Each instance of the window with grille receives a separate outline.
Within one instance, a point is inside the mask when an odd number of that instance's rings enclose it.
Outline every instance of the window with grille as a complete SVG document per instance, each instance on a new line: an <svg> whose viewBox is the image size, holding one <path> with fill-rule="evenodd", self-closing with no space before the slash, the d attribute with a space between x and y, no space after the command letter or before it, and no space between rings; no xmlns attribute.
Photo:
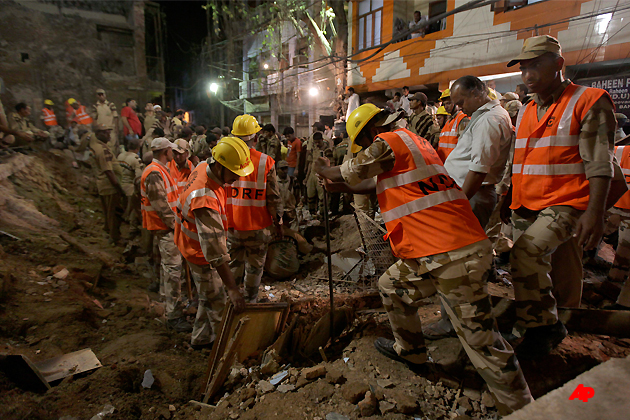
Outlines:
<svg viewBox="0 0 630 420"><path fill-rule="evenodd" d="M358 21L357 25L358 37L358 42L357 46L358 50L369 48L381 44L381 34L383 11L383 0L363 0L358 3Z"/></svg>

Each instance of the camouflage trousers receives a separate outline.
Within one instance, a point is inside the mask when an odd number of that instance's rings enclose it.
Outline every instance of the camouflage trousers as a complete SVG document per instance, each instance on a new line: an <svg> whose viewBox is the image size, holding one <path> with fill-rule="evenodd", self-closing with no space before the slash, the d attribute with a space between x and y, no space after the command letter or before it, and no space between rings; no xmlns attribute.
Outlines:
<svg viewBox="0 0 630 420"><path fill-rule="evenodd" d="M246 302L255 303L258 297L258 291L264 269L266 258L268 245L272 239L271 227L263 229L252 231L237 231L230 228L228 231L227 243L231 260L229 264L234 276L235 280L238 285L244 285L245 297Z"/></svg>
<svg viewBox="0 0 630 420"><path fill-rule="evenodd" d="M519 364L510 345L499 333L496 321L492 315L492 306L487 290L486 283L492 260L491 242L485 241L482 247L476 252L466 257L446 263L438 268L418 275L419 260L401 260L392 265L379 280L379 287L383 302L388 314L395 340L394 348L398 354L413 363L422 363L427 361L426 349L421 326L421 322L417 312L420 300L437 292L463 347L478 372L486 382L497 403L497 407L502 415L515 411L533 400Z"/></svg>
<svg viewBox="0 0 630 420"><path fill-rule="evenodd" d="M313 172L307 180L306 188L307 190L307 199L309 212L313 215L319 210L323 216L324 210L324 194L323 187L319 184L317 176Z"/></svg>
<svg viewBox="0 0 630 420"><path fill-rule="evenodd" d="M361 210L367 214L371 219L374 219L376 211L378 204L378 200L375 192L371 194L354 194L353 196L355 208Z"/></svg>
<svg viewBox="0 0 630 420"><path fill-rule="evenodd" d="M174 241L174 231L158 231L154 233L157 243L161 259L160 270L160 295L164 294L166 305L165 311L167 319L176 319L183 316L183 305L181 299L182 267L182 256Z"/></svg>
<svg viewBox="0 0 630 420"><path fill-rule="evenodd" d="M193 328L192 335L191 344L196 345L202 345L214 342L221 320L226 301L226 293L221 279L216 269L209 265L198 265L187 261L191 274L196 286L199 299L199 304Z"/></svg>
<svg viewBox="0 0 630 420"><path fill-rule="evenodd" d="M514 333L520 336L526 328L555 324L558 320L557 309L558 303L559 296L566 307L568 301L573 306L579 306L579 296L575 305L575 295L581 295L582 264L580 247L572 236L578 219L583 212L567 206L553 206L538 212L532 212L526 215L512 212L512 221L514 242L510 257L516 304L517 323L514 328Z"/></svg>
<svg viewBox="0 0 630 420"><path fill-rule="evenodd" d="M101 202L104 215L105 226L104 227L105 232L109 234L110 240L117 243L120 239L120 234L121 216L118 212L121 205L121 197L119 193L113 193L115 194L103 195L99 195Z"/></svg>
<svg viewBox="0 0 630 420"><path fill-rule="evenodd" d="M498 201L492 213L486 226L486 233L488 237L493 244L493 248L497 254L510 251L512 240L512 228L511 224L506 225L501 220L500 211L507 196L503 195L498 197Z"/></svg>
<svg viewBox="0 0 630 420"><path fill-rule="evenodd" d="M609 280L614 282L623 283L622 289L617 301L618 304L630 307L630 283L628 280L628 276L630 272L630 219L623 219L619 226L619 237L612 268L609 273L608 278Z"/></svg>

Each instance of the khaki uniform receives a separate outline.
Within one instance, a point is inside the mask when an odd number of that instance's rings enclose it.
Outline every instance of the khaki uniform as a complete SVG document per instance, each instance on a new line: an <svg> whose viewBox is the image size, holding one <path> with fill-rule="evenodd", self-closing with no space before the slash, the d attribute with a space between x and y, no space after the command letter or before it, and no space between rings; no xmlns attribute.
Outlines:
<svg viewBox="0 0 630 420"><path fill-rule="evenodd" d="M319 211L323 218L324 210L324 191L318 180L316 173L312 169L312 163L319 158L321 153L324 152L330 148L330 144L324 139L322 147L317 147L311 136L311 137L307 146L306 164L309 168L306 177L307 202L308 204L309 211L313 216L319 209Z"/></svg>
<svg viewBox="0 0 630 420"><path fill-rule="evenodd" d="M259 137L258 141L256 144L255 149L260 152L266 154L270 156L277 162L282 161L281 150L281 142L276 133L269 138Z"/></svg>
<svg viewBox="0 0 630 420"><path fill-rule="evenodd" d="M191 140L191 152L193 156L202 157L202 156L206 157L211 155L211 151L208 145L206 135L200 135L194 134Z"/></svg>
<svg viewBox="0 0 630 420"><path fill-rule="evenodd" d="M158 214L163 223L169 228L168 230L152 231L160 254L160 295L166 300L166 315L169 320L183 317L183 305L181 299L182 271L182 256L174 240L175 213L171 209L167 200L167 194L162 176L157 170L147 175L145 179L145 190L152 207ZM168 170L166 166L159 162L158 163Z"/></svg>
<svg viewBox="0 0 630 420"><path fill-rule="evenodd" d="M154 125L157 120L157 118L155 114L155 112L150 112L152 113L145 112L143 125L145 134L149 132L149 131Z"/></svg>
<svg viewBox="0 0 630 420"><path fill-rule="evenodd" d="M128 220L132 229L137 231L139 228L139 224L141 217L139 213L140 203L138 192L139 190L138 186L143 172L144 166L139 157L136 153L128 152L123 152L117 158L122 170L121 185L126 197L125 216Z"/></svg>
<svg viewBox="0 0 630 420"><path fill-rule="evenodd" d="M292 182L292 178L287 176L288 177L284 180L278 177L277 180L280 195L282 203L282 207L283 213L289 217L293 221L295 221L297 217L296 212L296 201L294 193L293 195Z"/></svg>
<svg viewBox="0 0 630 420"><path fill-rule="evenodd" d="M94 160L94 166L96 174L96 184L103 208L105 223L105 231L109 234L112 241L117 242L120 238L120 230L121 218L117 211L120 207L121 199L120 195L105 173L107 171L113 171L119 180L121 176L121 169L109 147L108 144L102 142L93 136L90 141L89 147L92 153Z"/></svg>
<svg viewBox="0 0 630 420"><path fill-rule="evenodd" d="M516 303L518 320L513 332L518 336L527 328L554 324L558 321L557 310L559 295L564 294L563 300L574 304L581 294L582 282L582 250L572 238L577 221L583 212L567 206L553 206L538 212L531 211L522 207L513 211L512 216L514 243L510 258ZM613 176L612 153L614 142L615 121L612 104L603 96L591 108L583 119L579 136L579 151L583 161L587 179L592 176ZM566 80L552 95L552 100L544 104L537 94L532 95L538 106L538 120L542 118L550 107L556 102L570 81ZM553 261L557 261L557 275L552 275Z"/></svg>
<svg viewBox="0 0 630 420"><path fill-rule="evenodd" d="M428 113L426 109L417 114L414 112L411 116L407 118L408 122L407 129L425 139L436 149L439 141L440 128L436 121L434 116Z"/></svg>
<svg viewBox="0 0 630 420"><path fill-rule="evenodd" d="M46 138L46 139L50 139L51 137L49 132L38 129L27 117L22 117L16 112L12 112L8 118L9 128L13 130L20 131ZM13 146L23 146L29 144L20 140L20 139L16 137L16 140Z"/></svg>
<svg viewBox="0 0 630 420"><path fill-rule="evenodd" d="M108 127L112 128L111 136L108 145L113 152L117 151L119 143L118 138L118 129L117 122L118 116L117 109L114 103L106 100L103 102L98 102L92 105L90 112L92 118L96 124L102 124Z"/></svg>
<svg viewBox="0 0 630 420"><path fill-rule="evenodd" d="M497 403L497 408L504 414L520 408L533 400L519 364L510 345L499 333L496 321L492 315L492 305L487 290L487 280L492 261L491 241L485 239L452 251L414 259L400 260L391 266L379 279L379 288L395 339L394 349L402 357L413 363L423 363L427 361L427 353L420 319L417 312L421 300L437 292L461 342L475 368L486 382ZM345 162L341 167L341 173L346 182L354 184L391 170L395 163L395 155L387 143L377 138L373 144L354 159Z"/></svg>

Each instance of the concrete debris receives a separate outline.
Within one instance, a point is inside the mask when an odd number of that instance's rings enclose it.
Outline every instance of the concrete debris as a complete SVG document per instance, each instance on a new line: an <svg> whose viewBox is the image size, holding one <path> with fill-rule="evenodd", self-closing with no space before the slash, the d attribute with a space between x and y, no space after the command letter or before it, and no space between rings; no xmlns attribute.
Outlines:
<svg viewBox="0 0 630 420"><path fill-rule="evenodd" d="M292 391L296 389L295 385L291 384L284 384L277 387L277 391L281 393L286 393Z"/></svg>
<svg viewBox="0 0 630 420"><path fill-rule="evenodd" d="M396 407L396 411L403 414L412 414L417 410L418 406L417 402L415 398L400 391L389 390L385 393L391 402L392 399Z"/></svg>
<svg viewBox="0 0 630 420"><path fill-rule="evenodd" d="M341 371L336 369L329 369L327 372L326 377L327 381L332 384L342 384L346 379Z"/></svg>
<svg viewBox="0 0 630 420"><path fill-rule="evenodd" d="M144 373L143 380L141 384L143 388L150 389L154 383L155 380L150 369L147 369Z"/></svg>
<svg viewBox="0 0 630 420"><path fill-rule="evenodd" d="M326 367L323 365L319 365L314 367L305 369L303 372L304 377L308 380L312 380L323 376L326 375Z"/></svg>
<svg viewBox="0 0 630 420"><path fill-rule="evenodd" d="M380 379L376 381L378 385L379 386L383 388L390 388L394 387L394 382L388 379Z"/></svg>
<svg viewBox="0 0 630 420"><path fill-rule="evenodd" d="M331 412L333 413L328 413L326 416L326 420L350 420L349 418L343 415L337 413Z"/></svg>
<svg viewBox="0 0 630 420"><path fill-rule="evenodd" d="M466 396L472 400L479 401L481 400L481 391L470 388L464 388L463 393Z"/></svg>
<svg viewBox="0 0 630 420"><path fill-rule="evenodd" d="M341 389L342 395L345 399L353 404L356 404L363 399L365 395L370 389L368 384L364 382L351 381L344 384Z"/></svg>
<svg viewBox="0 0 630 420"><path fill-rule="evenodd" d="M176 411L176 407L173 405L169 405L168 409L170 409L168 410L172 412Z"/></svg>
<svg viewBox="0 0 630 420"><path fill-rule="evenodd" d="M372 416L376 411L378 407L378 401L371 391L367 391L364 399L358 403L358 408L361 415L365 417Z"/></svg>
<svg viewBox="0 0 630 420"><path fill-rule="evenodd" d="M65 280L69 274L69 271L65 268L62 269L54 274L53 277L59 280Z"/></svg>
<svg viewBox="0 0 630 420"><path fill-rule="evenodd" d="M383 415L396 412L395 408L395 404L385 400L383 400L379 402L379 409L381 413Z"/></svg>
<svg viewBox="0 0 630 420"><path fill-rule="evenodd" d="M256 385L256 388L260 395L261 394L265 394L270 392L274 390L274 385L272 385L269 381L263 380Z"/></svg>
<svg viewBox="0 0 630 420"><path fill-rule="evenodd" d="M279 372L272 377L269 381L272 385L276 386L277 385L285 379L289 375L288 371L284 370L286 371Z"/></svg>

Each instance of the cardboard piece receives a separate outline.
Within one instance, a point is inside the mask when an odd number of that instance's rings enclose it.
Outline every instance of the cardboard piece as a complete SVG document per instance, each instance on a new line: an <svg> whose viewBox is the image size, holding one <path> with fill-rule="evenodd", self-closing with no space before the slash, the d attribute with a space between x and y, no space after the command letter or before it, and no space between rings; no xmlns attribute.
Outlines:
<svg viewBox="0 0 630 420"><path fill-rule="evenodd" d="M34 363L49 384L50 383L62 379L68 376L85 372L99 368L102 366L100 362L91 349L88 348L43 361Z"/></svg>

